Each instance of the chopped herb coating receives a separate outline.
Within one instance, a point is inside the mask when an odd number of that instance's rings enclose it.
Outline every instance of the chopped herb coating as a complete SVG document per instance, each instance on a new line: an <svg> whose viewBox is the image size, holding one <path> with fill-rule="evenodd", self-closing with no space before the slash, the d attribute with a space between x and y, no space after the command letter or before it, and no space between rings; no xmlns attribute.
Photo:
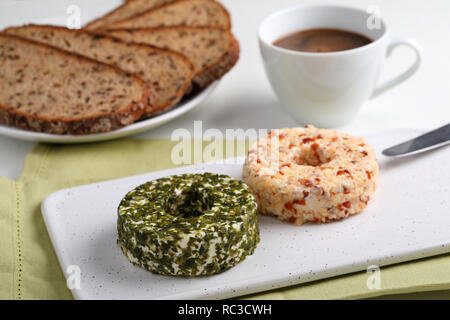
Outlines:
<svg viewBox="0 0 450 320"><path fill-rule="evenodd" d="M124 253L131 262L150 271L163 275L190 276L210 275L222 272L232 267L253 253L259 241L259 231L257 217L257 205L249 188L241 181L227 176L210 173L186 174L167 177L148 182L129 192L122 200L118 209L118 243Z"/></svg>

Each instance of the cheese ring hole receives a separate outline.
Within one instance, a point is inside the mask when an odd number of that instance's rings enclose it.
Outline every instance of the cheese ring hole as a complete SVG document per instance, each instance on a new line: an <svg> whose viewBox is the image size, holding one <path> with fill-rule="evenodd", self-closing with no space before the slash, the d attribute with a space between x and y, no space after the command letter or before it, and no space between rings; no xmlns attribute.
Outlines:
<svg viewBox="0 0 450 320"><path fill-rule="evenodd" d="M301 146L297 152L294 157L294 162L299 165L304 166L310 166L315 167L320 166L327 163L331 161L331 157L329 155L327 150L325 150L316 143L309 143Z"/></svg>
<svg viewBox="0 0 450 320"><path fill-rule="evenodd" d="M166 212L174 216L188 219L189 218L195 218L199 217L209 211L213 207L214 203L214 199L202 188L195 184L183 191L181 194L172 196L170 201L168 201L168 207Z"/></svg>

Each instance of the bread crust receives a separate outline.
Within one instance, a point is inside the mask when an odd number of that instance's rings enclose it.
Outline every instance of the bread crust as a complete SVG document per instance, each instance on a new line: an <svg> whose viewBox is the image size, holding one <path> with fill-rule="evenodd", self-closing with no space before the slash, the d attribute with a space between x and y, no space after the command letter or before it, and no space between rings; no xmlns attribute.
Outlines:
<svg viewBox="0 0 450 320"><path fill-rule="evenodd" d="M191 0L176 0L154 8L148 10L132 16L126 19L120 20L115 22L96 29L94 30L97 31L102 31L110 29L116 25L124 22L131 21L135 19L148 14L156 10L163 9L179 3L190 1ZM219 2L215 0L205 0L203 1L207 1L215 3L222 11L225 15L227 19L226 26L224 29L230 30L231 28L231 18L229 13L227 9ZM182 27L186 25L178 25Z"/></svg>
<svg viewBox="0 0 450 320"><path fill-rule="evenodd" d="M215 81L223 77L226 73L232 69L239 59L240 52L240 48L239 43L232 33L228 31L230 35L230 39L229 50L225 53L222 56L216 63L203 70L199 72L195 75L193 80L194 84L197 89L201 89L205 87Z"/></svg>
<svg viewBox="0 0 450 320"><path fill-rule="evenodd" d="M70 134L77 135L107 132L118 129L133 123L140 118L144 111L145 105L152 93L151 89L145 85L143 80L116 67L96 61L80 55L62 50L37 42L19 37L10 35L4 33L0 33L0 37L7 38L30 45L54 51L62 55L91 64L101 65L103 68L112 70L116 73L120 73L133 79L142 89L142 95L139 100L128 105L115 112L107 113L100 113L96 116L82 117L71 119L52 118L48 117L35 115L19 111L0 103L0 124L19 127L28 130L39 132L55 134Z"/></svg>
<svg viewBox="0 0 450 320"><path fill-rule="evenodd" d="M140 118L143 113L143 105L135 104L127 110L109 114L105 114L94 117L89 117L71 120L46 118L18 112L14 110L8 110L8 108L0 104L0 124L18 127L23 129L42 133L79 135L101 133L107 132L119 129L133 123Z"/></svg>
<svg viewBox="0 0 450 320"><path fill-rule="evenodd" d="M214 63L202 70L196 72L192 80L193 84L192 91L188 91L185 93L195 92L205 87L224 76L229 71L234 67L239 59L240 53L240 46L238 41L230 30L225 29L218 27L210 27L202 26L198 27L188 26L163 26L165 27L143 28L130 29L126 28L122 29L104 30L101 34L107 34L114 37L114 32L138 32L142 31L146 32L170 30L178 30L180 29L192 31L201 30L212 30L210 29L220 30L226 32L229 38L228 50ZM155 47L154 45L146 44L150 46ZM107 33L111 30L112 34Z"/></svg>
<svg viewBox="0 0 450 320"><path fill-rule="evenodd" d="M90 31L94 31L105 27L106 26L110 25L111 23L104 25L105 26L95 27L96 23L97 24L101 21L105 20L105 19L110 17L116 13L117 12L128 6L130 2L136 1L140 1L138 0L126 0L123 4L104 15L92 21L85 25L82 29ZM176 1L177 0L170 0L166 3L168 3ZM159 6L155 6L154 8L157 8L163 5L165 4L163 4ZM112 23L114 23L119 21L121 20L117 20L113 22Z"/></svg>

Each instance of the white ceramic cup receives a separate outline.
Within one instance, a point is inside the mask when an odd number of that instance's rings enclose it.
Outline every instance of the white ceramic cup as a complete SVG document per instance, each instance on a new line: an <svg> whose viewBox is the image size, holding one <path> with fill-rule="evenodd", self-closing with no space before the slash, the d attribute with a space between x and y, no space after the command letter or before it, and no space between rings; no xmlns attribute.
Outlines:
<svg viewBox="0 0 450 320"><path fill-rule="evenodd" d="M321 127L334 127L346 124L354 118L365 101L382 93L410 77L419 67L421 60L421 48L415 41L405 37L392 37L384 21L360 9L335 5L301 5L276 12L265 19L261 24L258 31L260 48L266 72L273 88L278 96L282 106L301 124L311 124ZM298 31L318 28L326 28L346 30L361 34L373 40L370 44L354 49L325 53L300 52L281 48L273 45L274 41ZM376 84L386 56L389 56L395 47L404 45L413 49L415 53L415 61L408 69L393 79L384 83Z"/></svg>

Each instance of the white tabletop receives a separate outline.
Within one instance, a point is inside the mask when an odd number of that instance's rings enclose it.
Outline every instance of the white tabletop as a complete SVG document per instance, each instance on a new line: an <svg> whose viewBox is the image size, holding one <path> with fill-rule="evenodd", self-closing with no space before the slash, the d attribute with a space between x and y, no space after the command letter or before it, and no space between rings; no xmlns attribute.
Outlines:
<svg viewBox="0 0 450 320"><path fill-rule="evenodd" d="M450 0L395 0L337 0L332 3L351 5L365 9L369 6L377 6L394 35L407 35L417 40L424 49L423 63L418 73L406 82L377 98L367 102L356 119L350 124L337 129L353 134L366 134L401 128L431 129L450 122L450 42L448 42L448 33L450 29ZM233 30L241 44L241 57L236 67L224 77L216 91L198 108L164 126L136 136L138 138L169 138L174 129L185 128L192 130L195 120L202 120L203 129L216 128L225 133L225 129L269 129L298 126L296 122L280 108L276 97L264 73L256 38L257 27L264 17L276 10L301 3L312 3L318 1L278 0L221 0L232 14ZM32 22L52 22L64 25L68 17L67 10L70 5L78 5L81 10L82 24L120 4L121 0L2 0L0 4L0 28ZM19 176L25 155L32 149L33 143L0 137L0 176L14 179ZM399 48L387 62L380 79L388 79L405 68L412 62L413 54L406 48Z"/></svg>

